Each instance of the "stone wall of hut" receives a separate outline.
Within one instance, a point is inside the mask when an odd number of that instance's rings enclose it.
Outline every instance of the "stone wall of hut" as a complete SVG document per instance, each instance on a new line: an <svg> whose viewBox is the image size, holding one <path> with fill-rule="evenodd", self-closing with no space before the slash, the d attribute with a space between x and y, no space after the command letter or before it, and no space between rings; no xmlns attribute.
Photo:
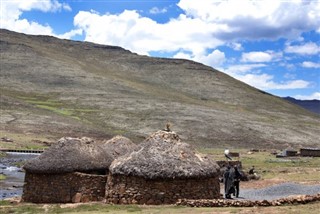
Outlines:
<svg viewBox="0 0 320 214"><path fill-rule="evenodd" d="M41 203L62 203L79 202L100 201L104 199L105 195L105 191L107 176L105 175L97 175L81 173L75 172L76 173L56 174L36 174L27 172L25 176L25 182L23 190L22 200L26 202Z"/></svg>
<svg viewBox="0 0 320 214"><path fill-rule="evenodd" d="M130 176L110 175L109 174L106 191L106 199L107 203L122 204L152 204L156 205L163 204L174 204L180 199L215 199L220 198L220 186L218 178L209 178L187 179L159 180L146 180L143 178Z"/></svg>
<svg viewBox="0 0 320 214"><path fill-rule="evenodd" d="M301 148L300 151L300 155L303 156L319 157L320 157L320 148Z"/></svg>

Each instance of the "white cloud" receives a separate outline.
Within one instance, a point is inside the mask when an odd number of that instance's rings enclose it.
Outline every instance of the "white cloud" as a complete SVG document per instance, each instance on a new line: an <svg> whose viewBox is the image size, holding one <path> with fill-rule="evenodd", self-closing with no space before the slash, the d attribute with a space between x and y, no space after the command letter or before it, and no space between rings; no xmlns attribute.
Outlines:
<svg viewBox="0 0 320 214"><path fill-rule="evenodd" d="M149 18L140 16L139 12L126 10L118 15L108 14L101 15L89 12L81 11L75 16L74 21L75 26L84 31L86 35L85 41L89 41L104 44L116 45L121 46L135 52L142 54L147 54L151 51L156 51L171 52L180 50L193 52L191 54L203 53L208 48L213 48L219 45L223 44L223 42L211 36L216 29L214 25L209 25L203 22L199 19L192 19L188 18L184 15L180 15L177 19L173 19L167 23L163 24L158 23Z"/></svg>
<svg viewBox="0 0 320 214"><path fill-rule="evenodd" d="M294 80L290 81L276 82L273 80L274 76L263 73L264 74L249 74L234 76L238 79L250 85L260 89L263 90L271 90L282 89L280 90L289 89L298 89L307 88L310 84L309 82L302 80Z"/></svg>
<svg viewBox="0 0 320 214"><path fill-rule="evenodd" d="M309 68L320 68L320 63L316 63L308 61L304 61L302 64L302 67Z"/></svg>
<svg viewBox="0 0 320 214"><path fill-rule="evenodd" d="M195 57L190 54L182 52L180 52L173 56L173 58L178 58L187 59L203 63L204 64L215 68L223 64L225 61L226 60L224 52L222 52L219 50L215 50L208 54L201 53L203 54L198 53Z"/></svg>
<svg viewBox="0 0 320 214"><path fill-rule="evenodd" d="M298 54L303 55L314 55L320 53L320 46L312 42L307 43L302 45L292 45L294 46L289 45L285 48L285 52L290 53Z"/></svg>
<svg viewBox="0 0 320 214"><path fill-rule="evenodd" d="M232 76L237 79L262 90L269 90L282 89L280 90L289 89L299 89L306 88L310 86L310 83L306 81L302 80L295 80L276 82L273 75L265 74L267 73L262 73L259 69L264 67L268 65L264 64L258 63L260 64L243 64L230 66L222 71Z"/></svg>
<svg viewBox="0 0 320 214"><path fill-rule="evenodd" d="M282 59L282 53L280 52L269 51L271 50L265 52L259 51L250 52L242 53L242 56L241 61L244 62L265 62L278 61Z"/></svg>
<svg viewBox="0 0 320 214"><path fill-rule="evenodd" d="M267 66L266 64L259 63L257 64L248 64L232 65L227 67L229 68L224 69L224 72L232 76L236 76L243 75L246 73L251 72L255 69L258 69Z"/></svg>
<svg viewBox="0 0 320 214"><path fill-rule="evenodd" d="M313 100L317 99L315 100L320 100L320 92L316 92L310 95L298 95L294 96L295 99L306 100Z"/></svg>
<svg viewBox="0 0 320 214"><path fill-rule="evenodd" d="M151 8L149 12L152 14L157 14L166 13L167 11L167 9L165 8L159 9L158 7L154 7L152 8Z"/></svg>
<svg viewBox="0 0 320 214"><path fill-rule="evenodd" d="M72 30L63 34L59 35L57 35L58 38L65 39L70 39L75 36L78 35L82 35L82 33L83 33L81 29L76 29Z"/></svg>
<svg viewBox="0 0 320 214"><path fill-rule="evenodd" d="M223 25L225 27L215 32L215 36L222 40L260 39L264 38L268 39L289 38L296 38L303 32L318 29L320 28L320 24L318 20L320 19L320 1L305 1L301 0L291 1L268 1L250 1L228 0L223 1L209 0L202 0L200 5L197 1L181 0L177 5L190 17L195 18L199 18L207 23L214 23Z"/></svg>
<svg viewBox="0 0 320 214"><path fill-rule="evenodd" d="M297 75L293 73L285 73L284 76L284 78L289 79L295 79Z"/></svg>
<svg viewBox="0 0 320 214"><path fill-rule="evenodd" d="M246 53L242 53L242 59L240 59L244 62L270 62L272 59L272 55L270 53L264 52L250 52Z"/></svg>
<svg viewBox="0 0 320 214"><path fill-rule="evenodd" d="M71 9L69 5L65 3L60 3L56 0L43 0L39 1L31 0L16 0L12 1L1 1L1 27L10 30L31 34L35 34L54 35L53 30L49 25L42 25L36 22L31 22L26 19L21 19L21 16L24 11L39 10L43 12L55 12L59 11L64 10L70 11Z"/></svg>
<svg viewBox="0 0 320 214"><path fill-rule="evenodd" d="M223 1L209 0L202 0L201 2L185 0L180 0L177 6L185 12L176 18L172 19L166 23L158 23L147 17L143 17L136 11L125 11L119 14L99 14L88 11L81 11L74 17L74 24L77 28L82 29L85 35L85 40L102 44L117 45L141 54L147 54L152 51L171 52L181 51L182 52L191 52L192 56L200 58L208 50L215 49L221 45L227 45L235 50L241 50L242 47L240 43L243 39L256 40L266 39L271 40L279 38L297 38L303 32L320 28L319 18L320 20L320 3L317 1L275 1L271 3L267 1L251 1L227 0ZM263 59L253 62L264 62L268 57L275 61L275 56L271 53L264 53ZM165 12L165 10L155 7L151 9L152 13Z"/></svg>
<svg viewBox="0 0 320 214"><path fill-rule="evenodd" d="M228 46L234 50L236 51L240 51L243 50L242 44L240 43L234 42L230 42L232 43L228 43L227 46Z"/></svg>

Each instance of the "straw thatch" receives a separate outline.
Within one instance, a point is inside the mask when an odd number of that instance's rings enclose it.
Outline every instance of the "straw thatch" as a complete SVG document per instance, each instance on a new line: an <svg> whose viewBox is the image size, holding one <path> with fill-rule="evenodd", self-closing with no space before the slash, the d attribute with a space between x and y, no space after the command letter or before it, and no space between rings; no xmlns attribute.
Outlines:
<svg viewBox="0 0 320 214"><path fill-rule="evenodd" d="M94 171L107 170L113 160L113 156L92 140L89 138L71 138L67 137L61 139L50 147L42 154L38 157L29 161L24 165L24 169L29 172L35 173L56 174L79 171L80 172L90 172Z"/></svg>
<svg viewBox="0 0 320 214"><path fill-rule="evenodd" d="M137 145L135 144L129 139L125 137L121 136L116 136L111 139L107 141L104 142L102 146L105 149L114 156L114 158L130 153L136 149L137 147Z"/></svg>
<svg viewBox="0 0 320 214"><path fill-rule="evenodd" d="M146 179L173 179L194 178L218 176L219 166L212 160L205 156L198 153L188 144L181 142L179 136L173 132L159 131L152 135L139 145L139 148L127 156L123 156L118 158L113 161L109 169L112 175L117 175L136 176L145 178Z"/></svg>

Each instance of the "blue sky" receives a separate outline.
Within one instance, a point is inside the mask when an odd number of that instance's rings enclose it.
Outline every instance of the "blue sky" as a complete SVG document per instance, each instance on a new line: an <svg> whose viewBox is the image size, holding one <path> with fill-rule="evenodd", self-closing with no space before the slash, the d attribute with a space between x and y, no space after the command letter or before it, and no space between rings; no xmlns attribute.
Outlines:
<svg viewBox="0 0 320 214"><path fill-rule="evenodd" d="M83 0L64 1L60 0L1 0L1 28L31 34L45 34L67 39L95 42L101 44L120 46L138 54L174 58L184 58L204 63L257 88L279 96L290 96L300 99L320 99L320 0L294 0L290 1L280 0L226 0L222 1L212 0Z"/></svg>

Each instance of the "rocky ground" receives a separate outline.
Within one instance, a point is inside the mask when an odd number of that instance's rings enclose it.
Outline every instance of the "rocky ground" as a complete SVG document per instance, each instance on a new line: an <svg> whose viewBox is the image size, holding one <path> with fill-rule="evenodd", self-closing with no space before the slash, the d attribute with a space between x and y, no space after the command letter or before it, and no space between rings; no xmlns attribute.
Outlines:
<svg viewBox="0 0 320 214"><path fill-rule="evenodd" d="M2 200L6 198L21 196L22 192L24 176L24 173L21 167L24 162L28 159L36 157L38 155L28 154L23 154L15 155L9 154L4 157L0 157L0 174L4 175L7 178L4 180L0 180L0 200Z"/></svg>

